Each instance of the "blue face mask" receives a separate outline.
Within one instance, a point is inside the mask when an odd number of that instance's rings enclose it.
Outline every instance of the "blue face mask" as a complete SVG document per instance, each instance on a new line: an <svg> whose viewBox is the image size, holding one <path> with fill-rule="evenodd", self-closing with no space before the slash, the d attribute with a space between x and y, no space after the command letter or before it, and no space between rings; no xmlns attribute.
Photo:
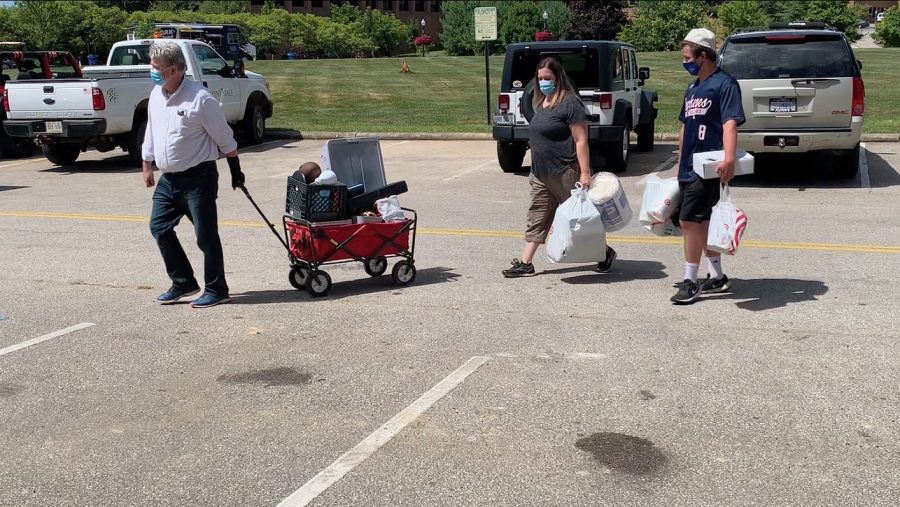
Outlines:
<svg viewBox="0 0 900 507"><path fill-rule="evenodd" d="M544 95L548 95L552 94L555 89L555 82L548 80L539 80L539 86L540 90Z"/></svg>
<svg viewBox="0 0 900 507"><path fill-rule="evenodd" d="M165 84L165 81L162 76L160 71L151 68L150 73L150 79L157 85L161 86Z"/></svg>
<svg viewBox="0 0 900 507"><path fill-rule="evenodd" d="M700 65L694 61L689 62L683 62L683 67L690 75L695 76L699 74L700 69Z"/></svg>

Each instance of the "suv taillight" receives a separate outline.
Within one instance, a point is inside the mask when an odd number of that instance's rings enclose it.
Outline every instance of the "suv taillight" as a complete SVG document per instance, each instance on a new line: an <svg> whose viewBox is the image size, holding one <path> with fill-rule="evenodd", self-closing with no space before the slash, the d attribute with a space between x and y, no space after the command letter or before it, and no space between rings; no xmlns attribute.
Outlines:
<svg viewBox="0 0 900 507"><path fill-rule="evenodd" d="M498 107L501 112L505 112L509 110L510 106L510 99L508 95L499 95L498 100Z"/></svg>
<svg viewBox="0 0 900 507"><path fill-rule="evenodd" d="M600 109L612 109L612 101L613 95L610 93L601 93L599 96Z"/></svg>
<svg viewBox="0 0 900 507"><path fill-rule="evenodd" d="M104 96L102 92L99 88L92 88L92 95L93 109L96 111L104 110L106 105Z"/></svg>
<svg viewBox="0 0 900 507"><path fill-rule="evenodd" d="M2 104L4 111L8 113L10 111L8 97L8 91L4 89L3 91L2 98Z"/></svg>
<svg viewBox="0 0 900 507"><path fill-rule="evenodd" d="M854 77L852 83L852 116L862 116L865 109L865 89L863 80L859 77Z"/></svg>

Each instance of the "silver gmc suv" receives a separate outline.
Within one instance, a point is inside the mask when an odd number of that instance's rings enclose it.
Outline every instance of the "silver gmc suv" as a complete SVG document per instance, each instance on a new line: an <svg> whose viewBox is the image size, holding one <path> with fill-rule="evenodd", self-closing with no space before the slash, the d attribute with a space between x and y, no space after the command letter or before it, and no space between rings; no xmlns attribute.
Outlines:
<svg viewBox="0 0 900 507"><path fill-rule="evenodd" d="M861 73L862 64L855 58L849 42L844 34L822 23L797 22L771 26L767 29L742 30L727 38L720 53L720 66L740 83L746 123L739 128L739 146L747 151L759 153L798 153L821 151L834 156L834 171L839 177L854 178L859 168L859 142L862 135L865 91Z"/></svg>

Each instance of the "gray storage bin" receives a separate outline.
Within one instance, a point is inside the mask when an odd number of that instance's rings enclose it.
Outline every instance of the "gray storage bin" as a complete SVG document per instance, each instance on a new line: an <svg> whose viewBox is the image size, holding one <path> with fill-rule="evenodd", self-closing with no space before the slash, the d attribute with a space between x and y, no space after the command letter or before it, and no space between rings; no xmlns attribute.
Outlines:
<svg viewBox="0 0 900 507"><path fill-rule="evenodd" d="M328 141L323 148L322 155L322 170L330 168L336 175L339 182L351 187L362 185L365 192L378 189L387 185L378 138L342 138Z"/></svg>

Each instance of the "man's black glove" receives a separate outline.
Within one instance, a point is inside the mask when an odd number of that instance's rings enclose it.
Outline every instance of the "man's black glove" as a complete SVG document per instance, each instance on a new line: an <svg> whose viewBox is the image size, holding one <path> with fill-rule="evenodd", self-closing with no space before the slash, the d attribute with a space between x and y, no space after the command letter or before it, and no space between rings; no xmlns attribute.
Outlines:
<svg viewBox="0 0 900 507"><path fill-rule="evenodd" d="M235 189L239 187L243 187L245 182L245 176L242 172L240 166L239 158L236 156L232 157L227 157L227 162L229 166L231 174L232 180L232 188Z"/></svg>

